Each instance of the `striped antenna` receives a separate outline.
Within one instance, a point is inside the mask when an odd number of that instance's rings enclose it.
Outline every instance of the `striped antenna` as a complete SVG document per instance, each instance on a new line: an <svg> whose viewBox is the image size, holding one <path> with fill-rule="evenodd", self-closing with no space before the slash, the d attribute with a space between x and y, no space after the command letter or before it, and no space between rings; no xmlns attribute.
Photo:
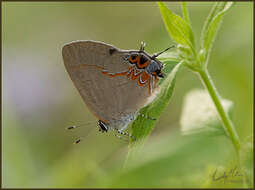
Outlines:
<svg viewBox="0 0 255 190"><path fill-rule="evenodd" d="M163 53L169 50L170 49L175 47L175 45L173 45L160 52L153 55L152 58L153 59L157 57Z"/></svg>

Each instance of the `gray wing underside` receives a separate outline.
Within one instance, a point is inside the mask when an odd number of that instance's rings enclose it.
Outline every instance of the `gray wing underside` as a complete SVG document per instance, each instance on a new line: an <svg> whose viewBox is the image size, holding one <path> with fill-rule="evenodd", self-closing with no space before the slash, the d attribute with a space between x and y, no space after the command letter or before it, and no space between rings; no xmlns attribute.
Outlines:
<svg viewBox="0 0 255 190"><path fill-rule="evenodd" d="M133 114L143 107L149 96L147 86L141 87L137 85L137 80L133 80L129 79L125 76L118 76L111 78L109 76L102 74L102 70L96 66L102 67L107 71L112 73L128 71L129 63L124 61L124 56L129 52L118 49L110 45L101 42L87 41L78 41L65 45L62 51L64 63L67 70L74 84L90 110L100 119L110 123L115 120L119 120L122 116ZM116 49L110 56L109 49ZM95 67L90 65L96 65Z"/></svg>

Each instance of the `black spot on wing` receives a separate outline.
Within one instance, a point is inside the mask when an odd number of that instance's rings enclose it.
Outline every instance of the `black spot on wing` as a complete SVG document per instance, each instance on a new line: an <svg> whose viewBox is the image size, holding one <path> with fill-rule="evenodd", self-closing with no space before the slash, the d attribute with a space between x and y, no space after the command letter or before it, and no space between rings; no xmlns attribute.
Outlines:
<svg viewBox="0 0 255 190"><path fill-rule="evenodd" d="M109 50L109 54L112 55L115 51L116 53L116 49L112 48L110 49Z"/></svg>
<svg viewBox="0 0 255 190"><path fill-rule="evenodd" d="M147 60L148 62L148 59L142 55L140 58L140 64L143 65Z"/></svg>

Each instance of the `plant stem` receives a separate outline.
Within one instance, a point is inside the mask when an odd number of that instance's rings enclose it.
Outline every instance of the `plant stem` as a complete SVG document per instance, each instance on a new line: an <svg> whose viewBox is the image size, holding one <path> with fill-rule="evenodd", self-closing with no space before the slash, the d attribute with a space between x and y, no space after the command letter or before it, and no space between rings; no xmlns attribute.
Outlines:
<svg viewBox="0 0 255 190"><path fill-rule="evenodd" d="M230 138L237 152L238 158L239 160L240 152L240 141L237 133L235 129L233 124L228 115L224 109L222 104L220 100L220 97L206 68L198 71L202 80L208 91L215 105L219 115L222 121L225 128L225 130L227 134Z"/></svg>

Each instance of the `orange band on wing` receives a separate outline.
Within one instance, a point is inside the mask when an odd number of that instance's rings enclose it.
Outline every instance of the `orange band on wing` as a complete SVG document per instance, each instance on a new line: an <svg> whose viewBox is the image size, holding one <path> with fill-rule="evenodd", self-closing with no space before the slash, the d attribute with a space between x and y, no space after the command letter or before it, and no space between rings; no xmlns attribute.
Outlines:
<svg viewBox="0 0 255 190"><path fill-rule="evenodd" d="M102 71L102 73L107 75L112 78L118 76L125 76L128 72L128 71L117 73L110 73L106 71Z"/></svg>
<svg viewBox="0 0 255 190"><path fill-rule="evenodd" d="M131 68L128 75L126 76L129 77L133 80L136 80L141 74L142 73L137 73L137 70L135 68L136 67Z"/></svg>
<svg viewBox="0 0 255 190"><path fill-rule="evenodd" d="M130 70L134 69L132 68L134 67L130 67L129 66L128 71L121 72L115 73L109 73L108 71L102 70L102 74L108 75L108 76L112 78L118 76L124 76L128 74L129 75L130 74Z"/></svg>

